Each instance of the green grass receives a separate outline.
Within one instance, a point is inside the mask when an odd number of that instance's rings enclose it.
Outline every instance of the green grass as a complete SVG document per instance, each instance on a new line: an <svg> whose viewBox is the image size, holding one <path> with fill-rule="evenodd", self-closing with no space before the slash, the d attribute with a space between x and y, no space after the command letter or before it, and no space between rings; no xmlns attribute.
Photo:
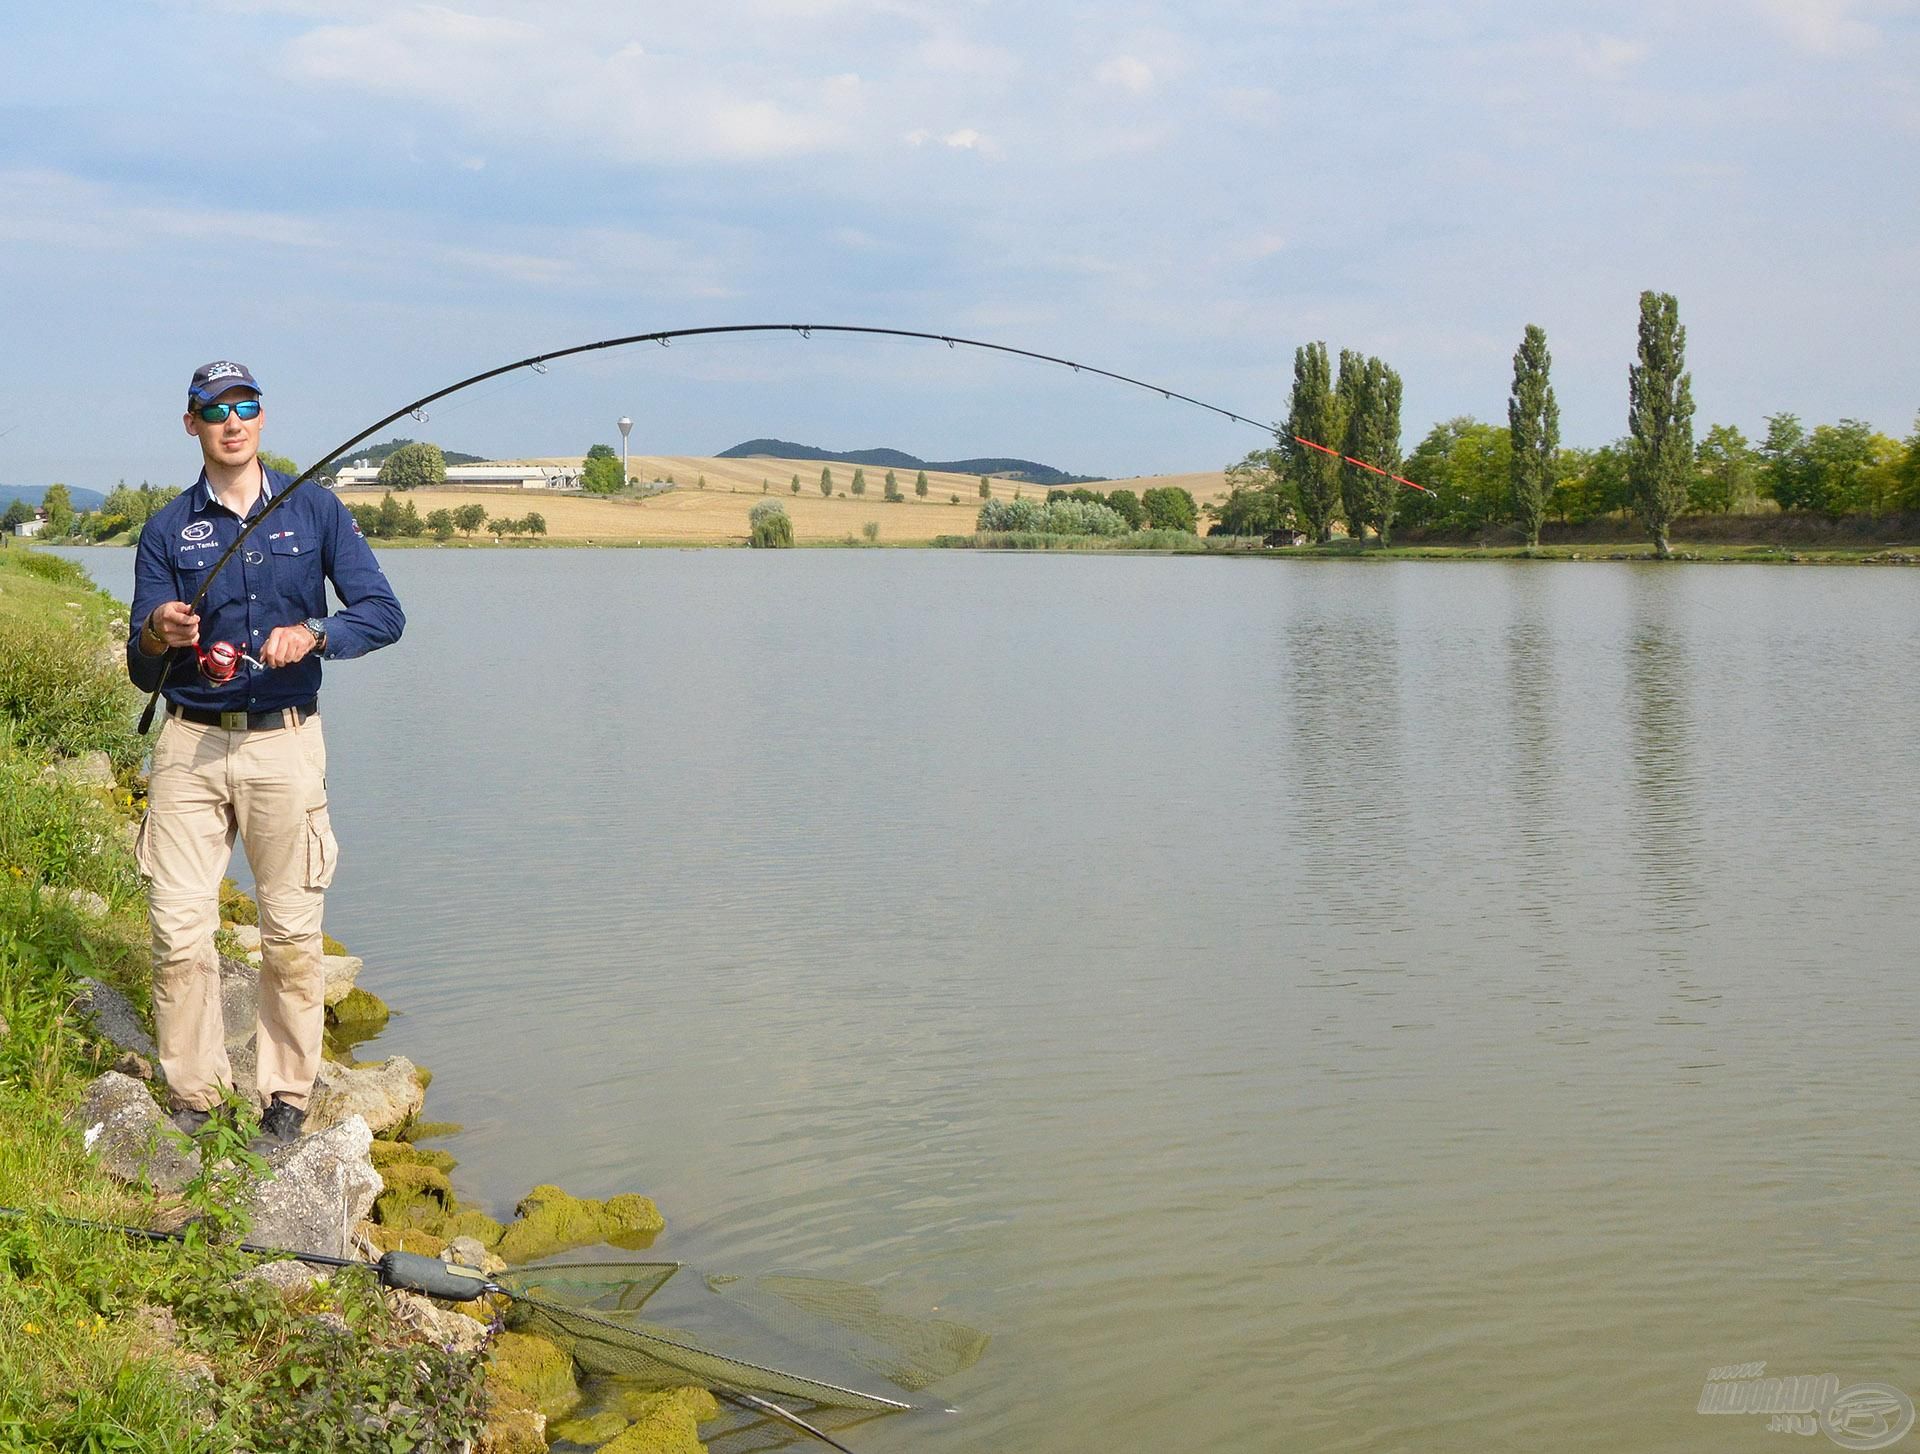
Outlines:
<svg viewBox="0 0 1920 1454"><path fill-rule="evenodd" d="M13 547L0 552L0 1205L27 1215L0 1215L0 1454L47 1450L157 1454L236 1454L242 1450L378 1450L385 1454L450 1448L479 1432L482 1381L477 1360L420 1344L394 1326L369 1276L347 1274L288 1303L264 1285L234 1281L251 1259L219 1246L155 1244L53 1221L52 1216L139 1226L182 1211L181 1200L123 1187L96 1172L67 1116L113 1051L93 1038L72 1009L82 977L104 979L146 1006L149 957L141 889L128 841L142 744L130 726L140 699L126 683L114 637L123 629L119 609L64 560ZM114 786L89 786L47 768L58 756L103 749L122 769ZM97 918L69 897L76 888L100 895L107 909ZM217 1178L185 1199L216 1212ZM345 1321L341 1334L314 1320L322 1312Z"/></svg>

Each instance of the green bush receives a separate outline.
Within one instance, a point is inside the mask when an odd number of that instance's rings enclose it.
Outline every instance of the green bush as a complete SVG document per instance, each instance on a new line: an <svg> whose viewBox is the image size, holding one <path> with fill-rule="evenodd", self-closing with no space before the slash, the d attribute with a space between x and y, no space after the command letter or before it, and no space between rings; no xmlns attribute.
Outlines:
<svg viewBox="0 0 1920 1454"><path fill-rule="evenodd" d="M38 578L58 584L76 586L91 590L91 582L84 568L78 564L64 558L29 549L20 553L14 562L17 567Z"/></svg>
<svg viewBox="0 0 1920 1454"><path fill-rule="evenodd" d="M1021 498L1009 501L990 499L980 507L976 530L989 533L1018 532L1042 534L1116 536L1126 533L1126 525L1121 516L1106 505L1066 499L1051 499L1044 502Z"/></svg>
<svg viewBox="0 0 1920 1454"><path fill-rule="evenodd" d="M0 718L11 719L16 742L47 754L105 751L117 767L131 767L139 762L144 745L133 729L134 693L117 659L109 661L110 646L92 629L69 623L30 624L17 618L0 617ZM69 566L69 562L47 557L54 565Z"/></svg>
<svg viewBox="0 0 1920 1454"><path fill-rule="evenodd" d="M755 548L786 548L794 545L792 524L782 503L776 500L766 500L754 505L749 514L750 529L749 544Z"/></svg>

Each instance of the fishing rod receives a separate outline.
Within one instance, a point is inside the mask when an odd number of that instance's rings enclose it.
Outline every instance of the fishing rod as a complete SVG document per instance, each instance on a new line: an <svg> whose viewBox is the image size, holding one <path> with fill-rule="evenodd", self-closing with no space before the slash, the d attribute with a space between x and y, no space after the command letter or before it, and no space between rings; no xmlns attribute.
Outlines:
<svg viewBox="0 0 1920 1454"><path fill-rule="evenodd" d="M468 1302L494 1293L537 1310L569 1332L578 1323L594 1330L589 1336L635 1345L644 1356L682 1373L738 1407L765 1414L846 1454L853 1452L822 1429L776 1402L713 1380L715 1367L757 1376L800 1395L822 1394L824 1401L876 1412L908 1411L912 1406L904 1402L721 1355L597 1316L583 1309L556 1305L499 1283L480 1270L419 1253L388 1251L376 1262L242 1242L235 1244L238 1251L336 1269L371 1271L382 1286L451 1302ZM184 1240L185 1229L170 1231L85 1220L52 1213L0 1206L0 1218L38 1217L56 1225L91 1231L106 1231L145 1241L178 1244Z"/></svg>
<svg viewBox="0 0 1920 1454"><path fill-rule="evenodd" d="M208 572L188 607L196 615L219 572L241 548L249 536L300 487L316 476L328 463L402 418L411 416L425 422L425 407L461 391L524 368L543 374L550 362L572 356L649 342L667 346L676 338L764 332L791 332L809 340L816 332L901 338L945 343L949 349L964 347L1016 356L1096 376L1161 395L1165 400L1181 402L1291 440L1426 494L1431 491L1409 479L1284 430L1281 425L1265 422L1176 390L1074 360L1008 345L934 332L861 325L764 323L707 326L630 334L552 350L493 367L436 390L400 407L320 457L246 524ZM139 719L140 734L150 730L158 702L178 656L170 650L160 679Z"/></svg>

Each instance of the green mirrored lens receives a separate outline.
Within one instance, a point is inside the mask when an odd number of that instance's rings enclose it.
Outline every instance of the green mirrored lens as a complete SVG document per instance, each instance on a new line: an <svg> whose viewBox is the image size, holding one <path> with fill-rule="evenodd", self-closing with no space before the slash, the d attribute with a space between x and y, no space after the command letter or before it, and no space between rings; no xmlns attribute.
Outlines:
<svg viewBox="0 0 1920 1454"><path fill-rule="evenodd" d="M196 412L203 421L216 424L224 422L230 413L236 414L241 420L252 420L260 414L262 406L260 400L245 400L234 404L220 403L203 406Z"/></svg>

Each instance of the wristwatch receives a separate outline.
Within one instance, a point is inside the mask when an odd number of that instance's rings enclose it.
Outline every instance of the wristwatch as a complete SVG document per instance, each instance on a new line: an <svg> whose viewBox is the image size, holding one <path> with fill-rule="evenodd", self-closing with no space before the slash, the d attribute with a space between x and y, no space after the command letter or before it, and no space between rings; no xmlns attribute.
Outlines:
<svg viewBox="0 0 1920 1454"><path fill-rule="evenodd" d="M327 631L325 621L319 618L307 618L303 623L316 639L316 650L324 652L327 640Z"/></svg>

